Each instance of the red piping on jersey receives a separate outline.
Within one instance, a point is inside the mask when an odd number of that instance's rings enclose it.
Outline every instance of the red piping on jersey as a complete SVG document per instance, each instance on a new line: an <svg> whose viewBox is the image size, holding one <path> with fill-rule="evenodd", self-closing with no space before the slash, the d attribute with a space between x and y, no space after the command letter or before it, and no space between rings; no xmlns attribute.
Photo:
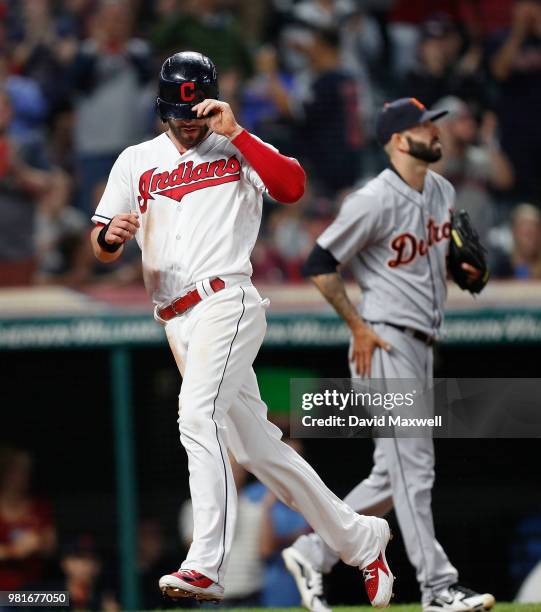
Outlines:
<svg viewBox="0 0 541 612"><path fill-rule="evenodd" d="M260 141L244 129L240 134L231 141L258 174L273 198L282 203L293 203L299 200L304 193L306 177L303 169L297 160L284 156L266 144Z"/></svg>

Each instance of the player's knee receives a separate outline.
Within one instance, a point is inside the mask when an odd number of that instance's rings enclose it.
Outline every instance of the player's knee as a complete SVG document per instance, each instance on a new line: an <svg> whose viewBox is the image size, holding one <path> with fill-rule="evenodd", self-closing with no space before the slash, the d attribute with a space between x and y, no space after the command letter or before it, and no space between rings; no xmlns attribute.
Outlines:
<svg viewBox="0 0 541 612"><path fill-rule="evenodd" d="M424 502L428 499L430 503L431 497L431 493L435 479L435 474L433 470L428 469L421 474L418 474L415 480L409 479L408 484L408 489L412 498L417 500L420 504Z"/></svg>
<svg viewBox="0 0 541 612"><path fill-rule="evenodd" d="M212 420L209 416L202 413L187 406L183 406L181 402L179 404L179 413L178 420L179 430L181 434L199 435L212 426Z"/></svg>
<svg viewBox="0 0 541 612"><path fill-rule="evenodd" d="M245 443L246 456L241 459L241 464L246 469L252 473L256 472L260 473L279 469L284 459L276 453L271 451L268 446L260 441L255 440Z"/></svg>

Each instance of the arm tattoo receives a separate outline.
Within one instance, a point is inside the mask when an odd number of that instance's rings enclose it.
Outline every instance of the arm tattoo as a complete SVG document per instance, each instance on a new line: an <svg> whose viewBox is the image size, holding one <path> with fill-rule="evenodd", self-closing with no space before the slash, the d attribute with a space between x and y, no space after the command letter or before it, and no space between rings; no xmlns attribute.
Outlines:
<svg viewBox="0 0 541 612"><path fill-rule="evenodd" d="M351 329L362 321L355 307L347 295L345 285L343 280L339 273L329 273L310 277L311 279L328 302L332 305L335 310Z"/></svg>

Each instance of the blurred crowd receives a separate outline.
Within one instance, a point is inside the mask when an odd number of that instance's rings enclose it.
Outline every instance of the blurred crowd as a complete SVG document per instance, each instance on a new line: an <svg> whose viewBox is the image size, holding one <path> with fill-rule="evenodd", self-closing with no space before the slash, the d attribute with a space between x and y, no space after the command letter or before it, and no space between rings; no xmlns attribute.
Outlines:
<svg viewBox="0 0 541 612"><path fill-rule="evenodd" d="M3 590L41 590L68 591L70 599L70 610L101 610L105 612L118 612L119 608L114 581L107 578L103 562L91 536L81 533L65 539L58 547L57 531L51 505L47 499L35 494L32 484L32 457L28 452L18 448L3 446L0 450L0 585Z"/></svg>
<svg viewBox="0 0 541 612"><path fill-rule="evenodd" d="M373 125L376 111L387 100L408 95L451 112L440 124L445 154L437 169L452 181L458 193L458 207L468 210L488 247L494 278L541 278L541 121L536 113L541 106L541 1L529 0L0 0L0 286L59 284L75 287L90 283L126 284L142 280L137 248L133 243L119 263L107 268L94 261L88 246L89 219L100 197L113 162L125 147L152 137L164 128L154 113L158 71L163 59L175 51L191 49L211 56L219 69L221 98L231 103L241 124L288 155L296 156L308 170L309 188L299 205L285 208L268 201L259 240L252 256L257 281L300 281L300 265L318 235L335 214L344 196L385 168L386 159L375 142Z"/></svg>
<svg viewBox="0 0 541 612"><path fill-rule="evenodd" d="M58 535L51 502L36 494L32 476L32 456L19 448L3 446L0 450L0 586L2 590L40 590L69 592L71 610L119 611L119 575L114 550L98 547L96 534L92 534L93 518L81 509L77 527L63 524ZM226 604L230 607L299 607L300 597L293 579L286 569L280 552L310 529L302 516L281 502L262 484L250 475L230 456L238 495L238 515L226 583L227 593ZM192 504L190 498L180 506L177 537L166 537L164 521L156 517L142 517L138 524L136 568L141 609L195 607L194 601L171 602L163 598L157 586L157 579L177 567L191 544L193 528ZM298 452L302 452L301 440L288 440Z"/></svg>
<svg viewBox="0 0 541 612"><path fill-rule="evenodd" d="M0 451L0 590L68 591L71 610L117 612L121 609L119 559L114 547L116 539L108 533L99 533L96 528L96 517L82 504L72 519L56 520L62 509L59 499L45 497L34 472L39 463L29 452L18 447L1 445ZM252 608L261 606L273 609L299 607L300 599L294 580L285 568L280 552L310 530L301 514L286 506L230 456L238 497L237 519L225 584L227 597L225 603L228 608ZM192 503L188 498L180 505L177 525L168 523L162 516L142 514L138 522L135 565L140 609L198 608L193 600L171 601L161 596L156 579L177 567L191 545L193 529ZM511 526L512 536L507 562L517 600L527 602L541 601L541 515L536 509ZM298 439L283 439L299 453L303 453L302 441ZM164 499L153 499L154 512L161 507Z"/></svg>

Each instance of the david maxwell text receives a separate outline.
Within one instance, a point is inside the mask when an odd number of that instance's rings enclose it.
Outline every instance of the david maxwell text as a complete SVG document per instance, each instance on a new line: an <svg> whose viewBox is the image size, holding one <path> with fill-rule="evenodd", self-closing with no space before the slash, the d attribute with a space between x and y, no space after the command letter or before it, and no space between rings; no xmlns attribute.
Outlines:
<svg viewBox="0 0 541 612"><path fill-rule="evenodd" d="M442 427L442 416L440 415L430 418L415 418L400 416L386 415L368 418L362 418L351 414L347 418L334 415L326 417L314 417L306 414L302 418L302 425L305 427L406 427Z"/></svg>

